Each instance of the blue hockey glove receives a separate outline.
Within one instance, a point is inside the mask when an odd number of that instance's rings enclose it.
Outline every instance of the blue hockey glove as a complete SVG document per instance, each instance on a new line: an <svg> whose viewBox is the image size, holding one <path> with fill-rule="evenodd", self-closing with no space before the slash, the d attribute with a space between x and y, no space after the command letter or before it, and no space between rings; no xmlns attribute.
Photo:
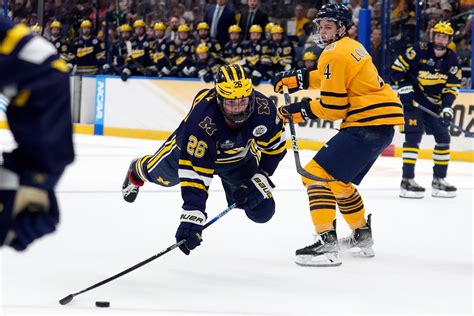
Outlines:
<svg viewBox="0 0 474 316"><path fill-rule="evenodd" d="M184 210L180 218L181 222L178 228L175 236L177 242L178 242L184 239L187 241L179 247L181 251L187 255L189 255L190 251L194 249L201 244L202 238L202 231L206 220L206 216L203 212L199 211L192 211Z"/></svg>
<svg viewBox="0 0 474 316"><path fill-rule="evenodd" d="M440 113L440 119L442 124L448 127L453 120L454 116L454 112L452 108L450 107L446 107L442 109Z"/></svg>
<svg viewBox="0 0 474 316"><path fill-rule="evenodd" d="M413 106L414 98L414 90L412 85L407 85L399 88L398 93L400 100L404 106Z"/></svg>
<svg viewBox="0 0 474 316"><path fill-rule="evenodd" d="M272 194L273 189L275 186L267 175L264 174L263 171L259 171L252 176L249 180L239 186L239 188L235 191L234 191L232 196L235 202L239 208L246 210L250 210L254 208L259 204L265 199L269 199L273 197Z"/></svg>
<svg viewBox="0 0 474 316"><path fill-rule="evenodd" d="M2 223L0 226L0 245L8 245L18 251L23 251L35 240L54 231L59 221L59 211L54 192L26 186L20 186L17 191L3 190L0 191L0 204L5 208L1 213L0 220Z"/></svg>

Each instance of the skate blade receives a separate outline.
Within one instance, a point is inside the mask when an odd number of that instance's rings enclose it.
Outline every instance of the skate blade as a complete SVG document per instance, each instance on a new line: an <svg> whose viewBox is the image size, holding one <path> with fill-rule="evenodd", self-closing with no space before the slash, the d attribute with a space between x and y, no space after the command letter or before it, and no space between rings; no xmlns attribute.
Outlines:
<svg viewBox="0 0 474 316"><path fill-rule="evenodd" d="M363 247L365 248L357 247L355 247L348 249L348 251L353 257L359 257L370 258L375 256L375 253L372 247Z"/></svg>
<svg viewBox="0 0 474 316"><path fill-rule="evenodd" d="M311 255L297 255L295 261L295 263L301 266L318 266L323 267L334 266L338 266L342 264L342 262L340 258L338 253L328 253L324 254L315 256Z"/></svg>
<svg viewBox="0 0 474 316"><path fill-rule="evenodd" d="M418 199L422 199L424 196L424 192L416 192L404 190L402 189L400 192L399 197L403 198Z"/></svg>
<svg viewBox="0 0 474 316"><path fill-rule="evenodd" d="M451 192L434 189L433 189L432 193L432 197L447 198L452 198L456 197L456 191L451 191Z"/></svg>

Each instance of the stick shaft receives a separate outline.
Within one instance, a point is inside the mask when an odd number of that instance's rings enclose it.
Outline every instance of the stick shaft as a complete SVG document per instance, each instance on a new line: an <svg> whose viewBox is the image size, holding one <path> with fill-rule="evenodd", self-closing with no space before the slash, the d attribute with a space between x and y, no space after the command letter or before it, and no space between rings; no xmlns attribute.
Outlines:
<svg viewBox="0 0 474 316"><path fill-rule="evenodd" d="M294 155L295 162L297 173L307 178L315 181L324 182L332 182L336 180L330 180L319 177L312 174L307 171L302 167L300 158L299 154L299 150L297 141L295 128L293 120L292 115L288 115L288 119L290 130L291 142ZM284 96L286 105L289 105L291 102L288 90L288 87L284 85L283 88Z"/></svg>
<svg viewBox="0 0 474 316"><path fill-rule="evenodd" d="M160 257L178 247L186 242L186 240L182 240L177 242L160 252L143 261L142 261L131 267L102 281L99 282L79 292L72 294L74 296L81 294L101 286L114 280L139 268ZM204 225L204 230L214 223L219 219L226 214L232 209L236 207L236 204L233 204L227 208Z"/></svg>
<svg viewBox="0 0 474 316"><path fill-rule="evenodd" d="M415 102L414 105L416 107L434 117L439 119L441 118L440 115L434 112L420 104ZM474 137L474 134L465 130L453 122L450 121L449 123L452 127L461 131L464 133L466 137Z"/></svg>

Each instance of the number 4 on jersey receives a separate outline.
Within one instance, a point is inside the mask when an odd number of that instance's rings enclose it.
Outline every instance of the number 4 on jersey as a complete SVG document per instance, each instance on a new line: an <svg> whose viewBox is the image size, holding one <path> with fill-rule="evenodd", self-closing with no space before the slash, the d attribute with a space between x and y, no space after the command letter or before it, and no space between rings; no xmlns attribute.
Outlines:
<svg viewBox="0 0 474 316"><path fill-rule="evenodd" d="M323 73L326 78L326 80L330 80L331 74L330 70L330 66L328 63L325 68L324 73Z"/></svg>

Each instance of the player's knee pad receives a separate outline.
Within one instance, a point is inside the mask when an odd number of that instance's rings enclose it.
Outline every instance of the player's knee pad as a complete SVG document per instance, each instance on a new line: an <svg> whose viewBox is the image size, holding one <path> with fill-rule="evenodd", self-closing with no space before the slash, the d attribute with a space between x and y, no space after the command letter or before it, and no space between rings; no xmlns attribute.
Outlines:
<svg viewBox="0 0 474 316"><path fill-rule="evenodd" d="M334 178L322 167L315 161L313 159L303 168L311 174L320 178L330 180ZM317 185L326 186L327 188L327 182L323 182L310 179L306 177L302 176L302 181L305 187L307 187Z"/></svg>
<svg viewBox="0 0 474 316"><path fill-rule="evenodd" d="M423 134L421 133L405 133L405 142L411 144L419 144L421 141Z"/></svg>
<svg viewBox="0 0 474 316"><path fill-rule="evenodd" d="M450 137L449 133L443 133L439 134L435 134L434 137L437 145L440 146L445 146L450 144L451 137Z"/></svg>
<svg viewBox="0 0 474 316"><path fill-rule="evenodd" d="M313 180L302 176L303 184L307 187L317 185L319 185L330 189L335 196L347 196L351 195L354 191L354 186L350 183L345 183L341 181L336 181L322 182ZM316 161L312 160L305 166L305 170L314 175L321 178L329 180L335 180L323 167L321 167Z"/></svg>
<svg viewBox="0 0 474 316"><path fill-rule="evenodd" d="M257 223L264 223L269 221L273 216L275 212L275 202L273 198L269 198L271 199L265 199L260 203L258 205L251 209L245 209L245 212L248 218Z"/></svg>

